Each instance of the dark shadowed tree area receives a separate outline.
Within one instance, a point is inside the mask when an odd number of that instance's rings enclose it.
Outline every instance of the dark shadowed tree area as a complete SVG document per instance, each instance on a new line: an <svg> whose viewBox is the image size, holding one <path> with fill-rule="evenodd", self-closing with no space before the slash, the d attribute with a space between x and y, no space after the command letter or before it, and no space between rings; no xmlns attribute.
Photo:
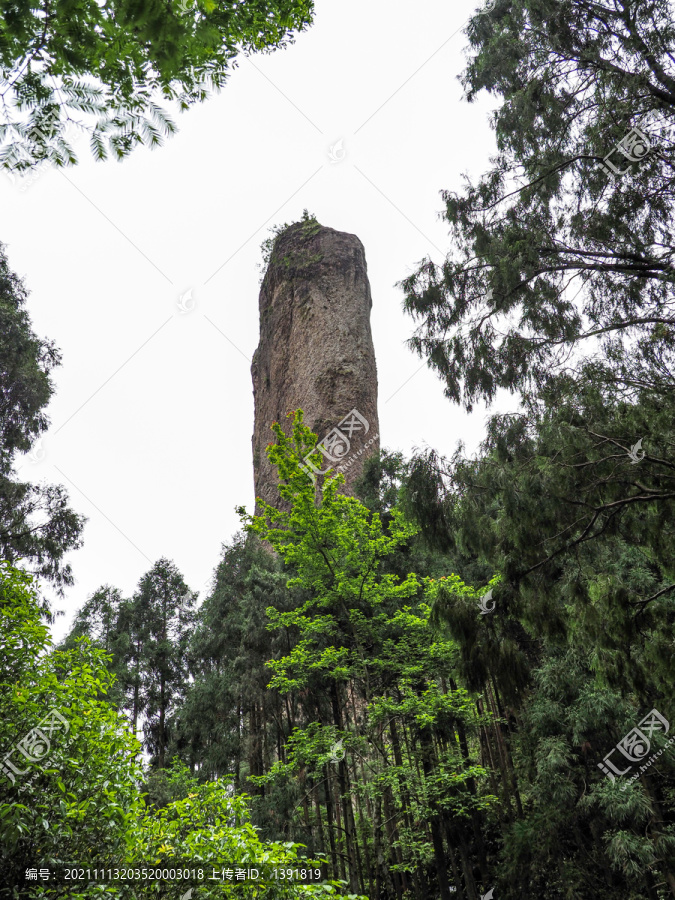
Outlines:
<svg viewBox="0 0 675 900"><path fill-rule="evenodd" d="M73 583L71 566L63 560L66 552L80 546L84 519L69 508L67 494L61 486L32 483L18 479L17 459L29 451L48 427L49 421L45 411L53 392L52 371L60 362L60 354L51 341L39 338L33 331L26 307L28 293L22 281L10 268L4 248L0 243L0 557L10 562L22 562L29 570L50 582L58 591Z"/></svg>
<svg viewBox="0 0 675 900"><path fill-rule="evenodd" d="M469 101L484 89L502 101L493 118L498 150L491 169L460 193L443 192L444 216L453 240L447 259L441 267L426 259L403 283L406 309L420 324L410 344L445 381L447 396L470 407L478 399L492 400L498 388L540 395L561 372L589 378L583 363L594 360L593 379L609 381L630 394L644 387L672 394L675 311L673 303L673 230L675 75L672 56L675 34L672 6L664 0L565 0L497 0L493 11L473 19L468 31L472 56L462 79Z"/></svg>

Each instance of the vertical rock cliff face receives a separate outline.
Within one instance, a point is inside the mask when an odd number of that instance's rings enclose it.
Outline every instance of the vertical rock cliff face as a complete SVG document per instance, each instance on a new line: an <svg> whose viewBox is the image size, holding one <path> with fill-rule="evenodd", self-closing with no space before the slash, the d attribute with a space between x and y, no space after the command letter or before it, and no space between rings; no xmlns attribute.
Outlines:
<svg viewBox="0 0 675 900"><path fill-rule="evenodd" d="M377 372L370 325L371 295L363 246L357 236L321 226L310 219L288 227L276 240L259 295L260 339L252 364L255 411L253 442L254 475L256 496L278 507L280 502L275 471L267 459L264 448L274 439L270 426L277 420L288 434L293 420L286 418L288 411L303 408L305 422L318 436L323 455L322 472L331 466L344 472L348 492L362 469L363 460L379 447L379 425L377 413Z"/></svg>

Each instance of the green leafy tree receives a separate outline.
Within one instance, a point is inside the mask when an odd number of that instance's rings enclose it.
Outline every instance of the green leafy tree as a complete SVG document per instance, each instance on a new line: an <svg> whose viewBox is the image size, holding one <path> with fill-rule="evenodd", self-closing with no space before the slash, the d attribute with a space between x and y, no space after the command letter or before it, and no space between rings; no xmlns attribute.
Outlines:
<svg viewBox="0 0 675 900"><path fill-rule="evenodd" d="M675 332L672 197L675 20L666 2L501 1L472 20L468 32L473 52L463 79L469 101L485 88L502 101L493 118L498 147L489 171L459 192L442 194L453 247L442 266L426 260L402 284L406 308L420 325L409 343L440 375L449 398L471 410L476 401L492 402L501 388L521 396L517 414L493 416L476 459L466 459L461 444L450 461L433 451L419 455L408 465L408 510L429 546L495 573L490 609L481 620L477 592L458 578L441 581L432 607L435 625L458 643L461 682L481 694L503 719L494 740L483 740L503 801L486 834L500 855L499 896L535 896L660 897L675 894L672 805L672 760L664 752L658 771L648 770L624 792L596 768L601 758L654 707L671 719L673 593L673 352Z"/></svg>
<svg viewBox="0 0 675 900"><path fill-rule="evenodd" d="M465 737L475 727L476 717L470 697L452 683L455 653L451 644L435 641L429 623L429 607L420 601L422 586L413 572L402 578L384 570L383 563L414 536L416 528L405 521L400 509L388 505L389 525L385 530L379 512L372 512L355 498L339 492L344 476L323 480L318 504L314 486L299 464L318 439L302 424L302 412L296 414L291 438L275 423L276 443L267 450L280 475L279 494L291 510L278 510L260 501L262 515L244 518L249 531L270 544L283 558L291 575L288 586L301 592L289 611L268 608L269 628L288 634L288 651L266 663L273 674L269 687L284 696L302 696L305 722L295 725L283 754L264 777L250 780L275 789L296 790L297 810L305 829L324 841L320 810L313 824L309 805L325 806L328 843L334 870L345 873L352 890L363 890L367 882L371 894L391 896L409 891L437 891L443 900L449 899L448 858L457 882L462 877L475 896L476 887L470 850L462 834L467 820L477 827L481 811L495 799L477 786L487 772L472 761ZM396 818L396 836L382 833ZM391 460L391 478L395 475L396 461Z"/></svg>
<svg viewBox="0 0 675 900"><path fill-rule="evenodd" d="M502 101L493 117L498 150L490 170L459 193L443 191L444 215L452 237L451 253L441 266L427 259L402 283L407 311L421 324L409 343L445 382L447 396L471 409L477 399L492 400L499 389L538 393L563 371L577 371L586 360L597 360L595 377L617 382L626 392L650 385L664 396L672 395L675 336L673 233L675 71L672 63L675 44L673 6L665 0L573 0L498 0L493 10L472 18L468 33L473 54L462 79L469 101L484 89ZM610 162L624 174L604 169L601 161L614 149ZM614 148L622 140L629 153Z"/></svg>
<svg viewBox="0 0 675 900"><path fill-rule="evenodd" d="M231 796L224 781L199 785L183 767L174 765L165 779L165 801L159 809L140 795L143 773L138 762L138 744L115 708L104 699L114 680L106 667L108 657L83 636L72 650L53 650L46 627L40 623L40 609L29 576L5 563L0 563L0 624L4 641L0 664L0 719L3 723L0 778L0 886L4 896L16 900L86 900L102 896L133 900L138 897L138 884L85 882L78 886L52 881L32 884L25 879L26 868L72 861L122 868L174 860L235 860L243 865L298 868L310 865L299 844L261 842L251 824L245 796ZM235 887L206 881L199 889L204 898L255 897L264 900L324 895L347 896L338 882L298 887L284 883ZM161 896L167 885L143 883L142 896Z"/></svg>
<svg viewBox="0 0 675 900"><path fill-rule="evenodd" d="M0 883L14 897L27 896L24 872L37 861L89 859L93 846L101 863L125 851L125 832L138 801L137 778L140 774L134 762L136 744L113 707L104 699L112 683L103 653L84 641L69 651L53 651L46 626L40 624L40 611L30 577L6 563L0 564L0 626L3 636L3 651L0 657L0 719L3 723L0 780Z"/></svg>
<svg viewBox="0 0 675 900"><path fill-rule="evenodd" d="M120 709L125 708L125 688L134 679L129 667L129 633L125 625L124 607L129 601L124 601L119 589L104 584L91 595L76 615L71 630L60 646L62 650L73 649L80 638L85 637L93 644L102 649L111 659L109 668L116 680L108 696L109 701L114 703Z"/></svg>
<svg viewBox="0 0 675 900"><path fill-rule="evenodd" d="M17 455L26 453L50 424L44 411L53 393L51 370L60 363L60 354L51 341L39 338L34 333L25 307L28 295L22 281L10 270L3 245L0 245L0 557L11 562L23 561L37 575L51 582L59 593L73 582L71 566L63 561L66 553L81 546L81 533L86 519L70 510L66 492L61 486L32 484L18 481L14 467Z"/></svg>
<svg viewBox="0 0 675 900"><path fill-rule="evenodd" d="M46 160L62 166L77 163L73 134L66 134L68 125L87 135L93 155L101 160L109 154L122 159L138 144L157 146L177 128L161 102L176 103L181 111L205 99L210 91L222 89L239 53L267 52L286 45L313 21L313 0L255 0L243 3L232 0L147 0L141 4L123 0L59 0L24 6L5 0L0 5L0 82L3 99L3 116L0 122L0 166L21 170Z"/></svg>
<svg viewBox="0 0 675 900"><path fill-rule="evenodd" d="M598 775L597 762L641 720L647 710L624 699L594 678L592 655L570 648L550 648L533 674L533 691L518 715L520 727L513 734L514 757L519 783L524 790L525 807L521 817L501 828L500 895L514 896L591 896L600 900L647 898L653 900L674 894L675 826L671 812L675 771L675 754L658 733L651 738L651 753L660 755L635 784L620 784Z"/></svg>
<svg viewBox="0 0 675 900"><path fill-rule="evenodd" d="M141 578L136 592L132 598L126 600L117 589L106 584L94 592L77 614L72 629L62 645L64 649L72 648L81 637L86 637L110 656L110 670L116 677L115 686L109 699L128 714L132 734L137 735L142 721L146 748L161 769L166 763L166 755L171 736L170 724L174 713L184 700L189 678L188 644L192 633L195 619L193 608L196 598L173 563L162 558Z"/></svg>
<svg viewBox="0 0 675 900"><path fill-rule="evenodd" d="M411 478L427 485L420 521L423 536L428 521L433 543L443 522L450 552L457 548L497 570L484 616L477 605L488 586L476 591L456 577L439 581L433 600L434 621L459 645L459 678L471 690L483 694L503 720L505 759L495 741L487 748L511 798L498 791L510 813L504 822L491 821L488 835L500 848L500 891L512 891L507 896L535 896L542 891L587 890L602 898L660 897L657 886L666 882L673 891L673 762L668 752L633 785L609 783L597 766L607 752L654 707L671 721L672 645L675 594L672 567L672 417L669 406L646 394L638 404L622 402L591 385L581 391L573 382L564 404L532 414L493 417L478 458L465 460L460 450L449 463L429 453L413 461ZM650 435L644 451L635 449L634 429ZM653 752L664 749L657 734Z"/></svg>
<svg viewBox="0 0 675 900"><path fill-rule="evenodd" d="M673 508L675 467L671 452L674 442L672 406L646 394L637 405L623 402L591 385L581 390L575 387L555 409L544 408L538 415L494 416L478 459L468 460L458 451L447 467L447 481L419 514L422 520L445 522L447 542L477 556L504 576L497 594L500 608L521 618L539 639L557 640L566 635L595 654L597 670L617 689L640 696L645 705L667 691L675 673L670 649L675 593ZM427 455L416 460L418 478L439 486L439 460ZM429 514L430 503L436 508L436 515Z"/></svg>
<svg viewBox="0 0 675 900"><path fill-rule="evenodd" d="M133 600L131 614L134 618L131 634L133 643L138 639L141 649L138 662L140 673L140 692L143 696L144 732L147 748L153 755L154 761L159 768L164 768L170 738L168 724L172 713L184 698L188 679L187 647L193 628L195 595L189 589L174 563L162 558L156 562L151 570L142 577Z"/></svg>
<svg viewBox="0 0 675 900"><path fill-rule="evenodd" d="M104 585L92 594L81 609L76 614L69 638L74 641L81 637L88 637L91 642L98 644L108 653L112 653L115 641L116 624L119 614L119 608L122 602L121 592L117 589L108 585Z"/></svg>
<svg viewBox="0 0 675 900"><path fill-rule="evenodd" d="M232 860L243 868L308 868L313 861L301 855L304 848L292 842L262 842L250 822L246 796L230 795L225 782L219 780L201 784L190 777L184 768L175 766L168 783L182 792L188 787L187 796L169 803L158 811L149 806L129 834L128 865L135 865L159 858L170 865L171 860L205 860L205 872L209 862L216 863L217 871L222 871L222 860ZM333 879L321 884L298 886L282 882L253 885L215 884L206 880L199 887L199 895L208 898L237 897L282 900L286 898L337 896L350 900L367 900L343 891L343 885Z"/></svg>
<svg viewBox="0 0 675 900"><path fill-rule="evenodd" d="M237 787L245 785L248 775L262 775L264 749L281 738L271 726L276 722L281 728L283 738L285 714L280 698L267 690L271 675L265 668L265 661L282 651L282 640L270 632L265 611L271 603L282 609L288 605L287 576L281 572L279 562L260 543L239 533L224 550L216 572L213 589L200 608L188 653L194 678L172 723L176 752L192 766L198 766L202 777L234 775ZM256 823L266 834L272 827L277 835L285 822L278 812L264 809L264 799L254 788Z"/></svg>
<svg viewBox="0 0 675 900"><path fill-rule="evenodd" d="M379 513L386 528L390 523L392 510L397 507L407 519L416 523L420 529L382 561L382 569L402 577L409 572L415 572L427 577L440 578L450 570L461 571L467 580L478 584L489 582L494 570L478 560L475 553L464 553L461 547L448 537L448 525L442 506L438 501L439 490L443 491L443 478L439 473L442 462L433 451L428 456L435 461L435 466L420 467L419 458L406 460L403 454L382 449L365 459L361 476L354 485L354 493L371 511Z"/></svg>
<svg viewBox="0 0 675 900"><path fill-rule="evenodd" d="M123 707L129 718L132 733L137 736L139 732L139 725L147 704L147 696L144 690L144 657L147 634L141 608L134 598L123 600L119 607L116 629L118 637L116 644L120 689L124 694Z"/></svg>

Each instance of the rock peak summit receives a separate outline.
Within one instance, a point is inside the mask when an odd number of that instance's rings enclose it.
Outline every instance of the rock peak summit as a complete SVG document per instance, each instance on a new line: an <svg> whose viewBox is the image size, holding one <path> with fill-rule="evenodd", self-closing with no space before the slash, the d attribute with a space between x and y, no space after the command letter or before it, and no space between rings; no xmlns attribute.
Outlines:
<svg viewBox="0 0 675 900"><path fill-rule="evenodd" d="M279 505L276 475L265 454L265 448L272 439L271 424L277 420L288 434L292 424L286 413L301 407L306 425L317 434L323 457L321 471L332 467L344 472L348 492L361 471L364 458L379 448L379 424L377 412L377 371L370 324L372 302L363 244L356 236L323 226L310 217L283 230L274 241L259 295L260 339L252 364L255 411L253 442L254 475L256 496L274 505Z"/></svg>

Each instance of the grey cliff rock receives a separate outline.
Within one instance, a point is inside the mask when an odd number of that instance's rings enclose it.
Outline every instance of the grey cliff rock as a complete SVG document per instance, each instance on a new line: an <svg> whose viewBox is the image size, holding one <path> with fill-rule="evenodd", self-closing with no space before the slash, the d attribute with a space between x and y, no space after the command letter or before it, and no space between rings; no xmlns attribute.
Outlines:
<svg viewBox="0 0 675 900"><path fill-rule="evenodd" d="M264 449L274 438L270 425L277 420L288 434L292 423L286 413L301 407L305 423L315 432L331 454L320 468L343 465L348 493L362 469L363 460L379 447L379 425L377 411L377 371L370 325L371 295L363 246L357 236L322 226L310 219L291 226L277 237L259 294L260 340L252 364L255 411L253 442L255 495L276 506L280 504L275 471L267 459Z"/></svg>

